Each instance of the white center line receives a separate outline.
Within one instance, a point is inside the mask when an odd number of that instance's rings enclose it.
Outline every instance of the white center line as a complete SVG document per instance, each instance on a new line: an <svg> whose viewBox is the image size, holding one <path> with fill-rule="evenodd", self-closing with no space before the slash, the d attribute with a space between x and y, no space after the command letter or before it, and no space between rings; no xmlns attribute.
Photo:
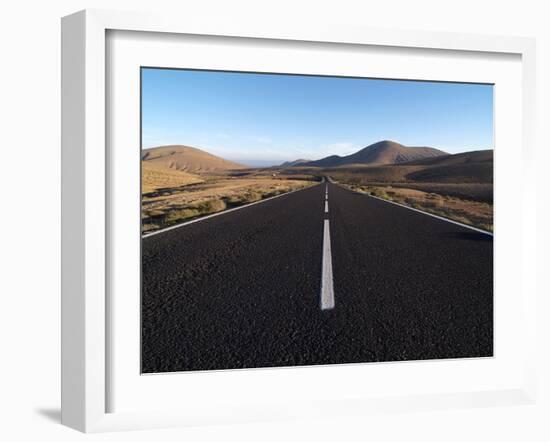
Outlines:
<svg viewBox="0 0 550 442"><path fill-rule="evenodd" d="M329 220L325 218L324 223L323 248L322 267L322 278L321 285L320 306L322 310L333 309L335 305L333 283L332 261L331 252L330 233Z"/></svg>
<svg viewBox="0 0 550 442"><path fill-rule="evenodd" d="M325 201L325 213L328 213L328 201Z"/></svg>

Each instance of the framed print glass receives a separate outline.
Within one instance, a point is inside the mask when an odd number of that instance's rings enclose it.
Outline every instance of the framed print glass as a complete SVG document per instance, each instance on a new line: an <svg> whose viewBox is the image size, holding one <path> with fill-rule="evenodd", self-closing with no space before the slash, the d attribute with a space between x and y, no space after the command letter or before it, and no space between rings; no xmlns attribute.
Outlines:
<svg viewBox="0 0 550 442"><path fill-rule="evenodd" d="M142 289L142 373L493 356L493 85L320 76L171 69L141 67Z"/></svg>
<svg viewBox="0 0 550 442"><path fill-rule="evenodd" d="M86 11L63 19L63 423L84 431L232 422L396 410L531 402L534 388L531 350L535 289L528 260L534 244L530 213L517 210L518 201L527 208L533 196L511 178L518 169L518 157L525 173L533 161L533 49L531 40L335 28L273 29L251 25L180 21L137 14Z"/></svg>

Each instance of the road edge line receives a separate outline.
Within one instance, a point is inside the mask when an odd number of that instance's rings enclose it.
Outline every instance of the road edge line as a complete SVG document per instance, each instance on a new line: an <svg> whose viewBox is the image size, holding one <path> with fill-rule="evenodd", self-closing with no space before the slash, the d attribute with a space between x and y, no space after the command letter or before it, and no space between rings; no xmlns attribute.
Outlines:
<svg viewBox="0 0 550 442"><path fill-rule="evenodd" d="M339 185L339 186L348 191L369 197L407 209L444 221L463 227L476 231L476 232L485 234L494 237L494 233L487 231L447 218L427 212L418 209L402 204L372 195L365 193L349 189L343 186Z"/></svg>
<svg viewBox="0 0 550 442"><path fill-rule="evenodd" d="M185 222L171 226L143 235L142 234L142 239L145 239L155 235L179 228L191 224L209 219L214 217L232 212L238 210L250 207L258 204L294 193L315 187L323 183L320 182L312 186L299 189L277 195L247 204L241 206L235 207L218 212L198 218Z"/></svg>

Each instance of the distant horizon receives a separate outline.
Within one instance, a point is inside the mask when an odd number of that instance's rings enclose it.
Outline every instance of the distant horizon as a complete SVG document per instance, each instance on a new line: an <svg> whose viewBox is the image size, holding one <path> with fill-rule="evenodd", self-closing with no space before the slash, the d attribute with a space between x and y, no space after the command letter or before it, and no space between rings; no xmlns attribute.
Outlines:
<svg viewBox="0 0 550 442"><path fill-rule="evenodd" d="M301 158L316 160L332 155L347 156L380 140L393 140L408 147L423 146L439 149L451 154L494 148L493 131L493 85L337 77L142 68L142 149L168 145L187 145L235 162L266 167Z"/></svg>
<svg viewBox="0 0 550 442"><path fill-rule="evenodd" d="M292 162L303 158L298 157L280 160L258 159L251 158L247 159L236 159L229 157L221 157L223 159L238 163L255 167L268 167L277 166L287 162ZM205 149L198 146L194 146L184 143L171 143L173 144L147 147L143 147L142 150L158 148L164 147L172 145L189 147L201 150L207 153L214 155L219 156ZM492 148L490 149L484 149L468 150L451 153L447 152L442 149L439 149L451 155L455 155L470 152L488 150L493 150ZM380 141L390 141L402 144L395 140L379 140L379 141L360 147L355 151L350 153L354 153ZM307 158L307 161L317 161L330 155L317 158ZM418 147L435 147L433 146L403 146L414 148Z"/></svg>

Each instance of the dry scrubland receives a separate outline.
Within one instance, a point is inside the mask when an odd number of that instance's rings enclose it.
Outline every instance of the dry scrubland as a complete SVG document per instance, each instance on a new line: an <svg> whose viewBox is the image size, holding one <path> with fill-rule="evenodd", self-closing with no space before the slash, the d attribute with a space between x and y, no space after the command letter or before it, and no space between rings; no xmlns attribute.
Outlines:
<svg viewBox="0 0 550 442"><path fill-rule="evenodd" d="M252 169L189 146L165 146L143 150L142 155L142 231L148 232L195 218L309 186L320 180L322 176L328 176L338 183L353 190L400 203L489 231L493 231L493 150L467 152L453 155L432 148L410 148L391 141L381 141L346 157L333 156L305 163L300 160L288 162L277 168Z"/></svg>
<svg viewBox="0 0 550 442"><path fill-rule="evenodd" d="M314 177L307 174L289 174L268 169L251 169L245 166L216 156L197 148L181 145L171 145L142 150L142 233L150 232L185 221L257 201L269 197L306 187L314 184Z"/></svg>
<svg viewBox="0 0 550 442"><path fill-rule="evenodd" d="M438 215L459 222L470 225L488 231L493 231L493 205L489 203L445 195L437 193L417 190L405 187L395 187L390 185L380 186L361 186L344 184L344 186L361 193L366 193L377 197L409 206L420 210Z"/></svg>
<svg viewBox="0 0 550 442"><path fill-rule="evenodd" d="M142 193L146 194L163 189L168 189L191 184L201 183L203 180L200 176L190 173L178 170L165 169L143 162L142 165Z"/></svg>
<svg viewBox="0 0 550 442"><path fill-rule="evenodd" d="M323 171L341 184L353 190L366 193L435 214L488 231L493 231L493 151L487 150L450 155L442 155L395 164L359 164L327 168Z"/></svg>
<svg viewBox="0 0 550 442"><path fill-rule="evenodd" d="M305 176L268 175L251 171L250 173L239 172L237 176L230 174L211 175L198 177L199 182L184 183L189 177L184 177L182 183L173 182L171 187L156 189L148 192L145 190L153 187L144 174L143 184L142 209L142 233L149 232L195 218L257 201L291 191L314 185L313 177Z"/></svg>

